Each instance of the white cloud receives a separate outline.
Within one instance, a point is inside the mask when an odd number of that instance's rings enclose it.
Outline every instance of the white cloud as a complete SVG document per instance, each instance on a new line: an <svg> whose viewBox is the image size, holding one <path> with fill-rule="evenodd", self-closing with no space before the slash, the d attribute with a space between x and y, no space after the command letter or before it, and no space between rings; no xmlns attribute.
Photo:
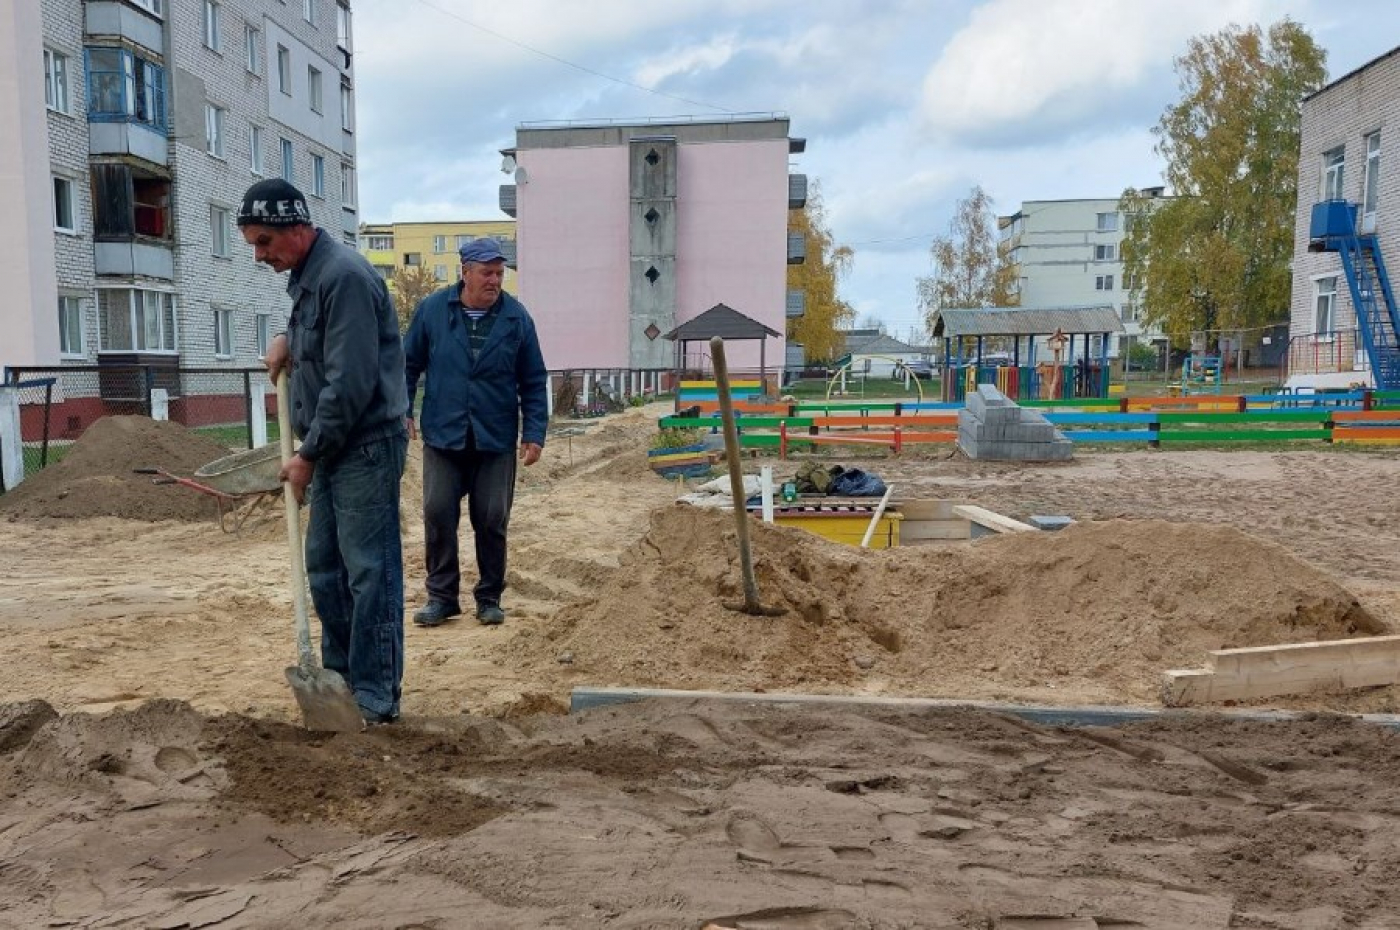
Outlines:
<svg viewBox="0 0 1400 930"><path fill-rule="evenodd" d="M973 11L969 23L950 40L925 79L919 113L925 126L938 137L972 139L1003 138L1019 124L1065 128L1094 120L1096 113L1130 92L1183 51L1190 36L1257 19L1265 4L1256 0L993 0Z"/></svg>

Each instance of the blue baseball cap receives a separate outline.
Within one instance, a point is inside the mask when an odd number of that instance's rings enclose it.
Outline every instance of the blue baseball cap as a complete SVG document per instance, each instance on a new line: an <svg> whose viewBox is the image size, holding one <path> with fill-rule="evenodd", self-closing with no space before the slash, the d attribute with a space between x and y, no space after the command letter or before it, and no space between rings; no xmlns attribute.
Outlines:
<svg viewBox="0 0 1400 930"><path fill-rule="evenodd" d="M495 261L503 261L507 258L502 251L499 243L494 238L484 237L469 241L458 250L462 263L468 262L485 263Z"/></svg>

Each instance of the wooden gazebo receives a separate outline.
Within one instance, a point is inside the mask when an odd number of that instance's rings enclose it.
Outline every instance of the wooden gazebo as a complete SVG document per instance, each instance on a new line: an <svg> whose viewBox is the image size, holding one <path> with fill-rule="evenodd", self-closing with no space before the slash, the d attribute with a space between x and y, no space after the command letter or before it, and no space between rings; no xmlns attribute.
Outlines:
<svg viewBox="0 0 1400 930"><path fill-rule="evenodd" d="M712 337L719 336L726 342L760 340L760 382L766 386L766 341L768 337L782 337L780 333L723 303L719 303L668 333L663 337L676 343L675 360L675 374L678 382L684 366L685 344L691 342L703 342L707 344Z"/></svg>

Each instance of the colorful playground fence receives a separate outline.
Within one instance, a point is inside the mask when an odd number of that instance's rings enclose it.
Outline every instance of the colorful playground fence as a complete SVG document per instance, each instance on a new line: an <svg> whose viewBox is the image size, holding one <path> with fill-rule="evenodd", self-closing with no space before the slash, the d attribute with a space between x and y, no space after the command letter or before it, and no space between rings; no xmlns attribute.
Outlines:
<svg viewBox="0 0 1400 930"><path fill-rule="evenodd" d="M1278 394L1224 396L1084 398L1072 401L1024 401L1021 405L1039 410L1071 440L1080 443L1138 443L1154 447L1206 443L1270 443L1304 441L1327 443L1400 444L1400 391L1361 390L1308 395ZM825 402L766 405L752 412L736 411L736 422L742 447L777 449L781 457L794 447L809 449L824 446L879 446L899 454L905 446L956 442L960 404L944 402ZM662 417L661 428L686 428L720 432L719 414L700 411L698 415Z"/></svg>

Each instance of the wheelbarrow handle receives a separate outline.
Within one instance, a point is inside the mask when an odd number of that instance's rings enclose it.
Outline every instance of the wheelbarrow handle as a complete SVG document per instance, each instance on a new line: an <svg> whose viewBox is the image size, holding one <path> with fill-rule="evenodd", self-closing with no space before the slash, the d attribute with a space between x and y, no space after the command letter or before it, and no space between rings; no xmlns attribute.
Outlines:
<svg viewBox="0 0 1400 930"><path fill-rule="evenodd" d="M154 468L137 468L132 470L134 474L151 475L161 474L159 470Z"/></svg>

